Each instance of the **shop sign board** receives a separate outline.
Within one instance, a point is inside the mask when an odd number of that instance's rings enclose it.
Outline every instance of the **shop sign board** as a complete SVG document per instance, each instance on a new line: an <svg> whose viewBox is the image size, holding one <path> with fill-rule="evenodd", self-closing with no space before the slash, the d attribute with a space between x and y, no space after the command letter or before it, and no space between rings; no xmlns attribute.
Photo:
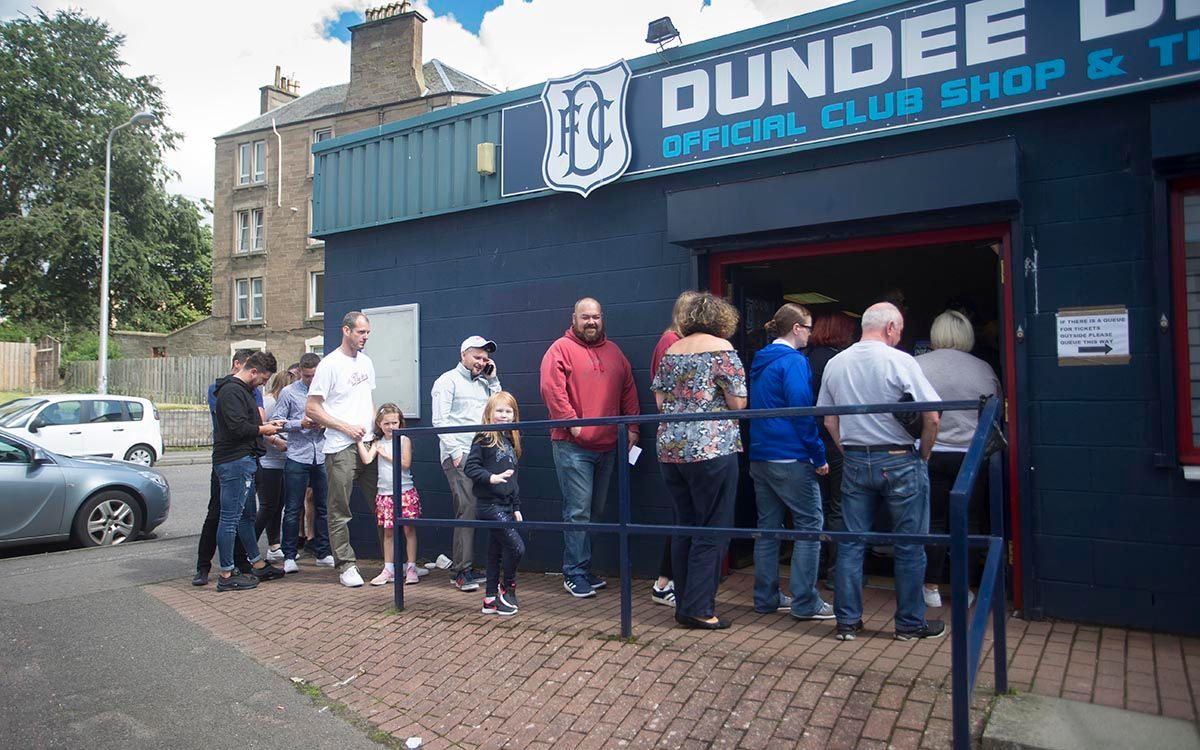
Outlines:
<svg viewBox="0 0 1200 750"><path fill-rule="evenodd" d="M627 157L629 175L681 168L781 149L809 148L923 127L940 126L1200 78L1200 0L914 0L875 13L837 21L768 42L755 42L701 59L636 74L618 89L585 84L582 74L548 82L544 91L557 93L558 103L536 99L508 107L502 112L501 191L507 197L551 188L587 195L593 180L569 174L558 182L546 172L562 171L572 144L591 156L611 140L612 153ZM608 159L602 172L627 160ZM591 168L581 156L574 168ZM568 107L565 92L576 90ZM600 71L625 67L621 61Z"/></svg>
<svg viewBox="0 0 1200 750"><path fill-rule="evenodd" d="M1113 365L1128 364L1130 360L1128 310L1125 306L1064 308L1056 313L1058 362L1060 366L1085 365Z"/></svg>

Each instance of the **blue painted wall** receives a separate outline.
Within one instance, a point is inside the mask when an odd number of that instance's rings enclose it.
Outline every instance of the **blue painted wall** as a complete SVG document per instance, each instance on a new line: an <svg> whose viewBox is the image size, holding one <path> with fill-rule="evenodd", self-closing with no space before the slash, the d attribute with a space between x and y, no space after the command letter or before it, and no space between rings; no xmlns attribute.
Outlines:
<svg viewBox="0 0 1200 750"><path fill-rule="evenodd" d="M1020 207L984 207L968 213L931 213L844 225L798 227L769 241L782 243L999 221L1011 222L1018 268L1016 321L1029 335L1016 349L1020 407L1012 414L1025 425L1021 506L1029 528L1022 540L1033 574L1024 587L1030 613L1180 632L1200 633L1200 597L1188 574L1200 568L1200 485L1185 482L1178 467L1155 468L1155 454L1171 451L1162 441L1163 410L1173 408L1173 395L1159 388L1159 357L1170 344L1157 328L1158 315L1169 303L1155 295L1154 262L1156 227L1150 113L1153 102L1200 94L1200 85L1179 90L1080 105L607 187L585 199L561 195L328 236L326 248L327 339L336 346L338 319L351 308L418 302L421 306L422 390L426 395L436 376L456 363L458 341L475 332L496 340L502 381L518 397L524 418L543 418L536 371L546 347L568 326L571 302L588 293L604 302L608 332L632 361L644 411L650 408L647 362L677 292L695 282L690 250L666 242L666 193L1012 137L1020 148ZM1126 303L1131 313L1132 362L1127 366L1059 368L1055 354L1054 311L1060 307ZM529 517L559 519L559 495L546 436L531 436L521 470ZM449 499L432 440L415 446L414 476L429 517L450 515ZM655 463L646 455L634 472L635 519L665 523L670 515ZM529 533L528 567L557 570L562 542L553 534ZM637 540L636 568L648 574L657 566L660 541ZM449 550L448 532L422 536L424 552ZM596 565L615 570L615 545L600 542ZM764 244L768 240L746 237L713 239L713 247ZM1036 279L1019 271L1036 247L1040 269ZM933 173L914 176L914 183L938 178ZM702 257L698 277L707 284Z"/></svg>

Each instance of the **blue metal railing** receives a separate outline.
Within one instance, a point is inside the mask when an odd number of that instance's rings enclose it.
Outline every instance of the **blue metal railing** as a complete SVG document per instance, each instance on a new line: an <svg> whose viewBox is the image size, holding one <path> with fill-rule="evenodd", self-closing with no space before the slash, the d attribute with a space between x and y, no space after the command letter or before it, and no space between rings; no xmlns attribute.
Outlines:
<svg viewBox="0 0 1200 750"><path fill-rule="evenodd" d="M534 431L581 426L617 426L618 523L576 523L527 520L516 522L446 519L405 519L403 525L438 528L513 528L533 530L616 533L619 545L621 638L632 637L632 581L629 548L630 535L675 536L710 536L888 544L949 545L952 587L951 618L953 732L955 750L970 748L969 710L989 614L993 616L995 692L1007 692L1006 601L1004 566L1003 512L999 455L994 455L987 468L992 491L990 535L969 535L967 527L967 501L983 470L989 436L999 428L1000 400L992 396L981 404L977 401L912 402L830 407L803 407L680 414L652 414L568 420L542 420L505 424L407 428L393 432L394 455L400 456L400 436L415 437L486 431ZM703 527L632 523L630 494L627 425L671 422L867 414L979 410L978 426L950 494L949 534L898 534L894 533ZM988 549L974 615L969 622L966 592L969 588L967 557L972 546ZM404 575L395 576L394 603L397 610L404 609ZM404 536L393 534L393 560L403 559ZM400 462L394 461L394 486L400 487Z"/></svg>

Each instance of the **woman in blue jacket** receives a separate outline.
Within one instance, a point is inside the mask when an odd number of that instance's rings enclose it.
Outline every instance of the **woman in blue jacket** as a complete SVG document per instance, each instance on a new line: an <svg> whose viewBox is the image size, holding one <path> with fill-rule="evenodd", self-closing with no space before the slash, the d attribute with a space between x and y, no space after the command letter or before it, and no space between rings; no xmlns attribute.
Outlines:
<svg viewBox="0 0 1200 750"><path fill-rule="evenodd" d="M754 483L758 516L758 529L783 529L784 508L790 509L796 530L821 531L823 519L817 476L828 473L824 444L820 438L816 419L809 417L753 419L750 425L750 473ZM789 303L782 306L764 328L775 340L755 354L750 371L750 408L812 407L814 403L808 359L799 351L806 346L812 329L812 316L804 306ZM833 607L821 599L816 587L819 558L819 541L796 541L792 555L789 596L779 590L779 539L758 538L754 548L755 571L754 608L761 613L789 610L795 619L834 619Z"/></svg>

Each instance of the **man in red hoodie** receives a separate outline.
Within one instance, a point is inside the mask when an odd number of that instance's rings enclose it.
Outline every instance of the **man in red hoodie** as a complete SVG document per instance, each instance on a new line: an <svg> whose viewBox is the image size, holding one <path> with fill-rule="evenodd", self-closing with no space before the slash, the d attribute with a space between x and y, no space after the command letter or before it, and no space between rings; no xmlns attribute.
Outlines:
<svg viewBox="0 0 1200 750"><path fill-rule="evenodd" d="M605 337L601 305L597 300L586 297L575 303L570 329L552 344L543 358L540 371L540 392L553 420L640 414L639 404L630 364L617 345ZM591 426L552 430L552 451L563 499L563 521L571 523L589 523L603 511L614 466L617 437L615 426ZM564 588L578 599L591 597L607 583L590 572L591 554L589 533L568 531L564 535ZM629 446L635 445L638 437L637 424L628 427Z"/></svg>

